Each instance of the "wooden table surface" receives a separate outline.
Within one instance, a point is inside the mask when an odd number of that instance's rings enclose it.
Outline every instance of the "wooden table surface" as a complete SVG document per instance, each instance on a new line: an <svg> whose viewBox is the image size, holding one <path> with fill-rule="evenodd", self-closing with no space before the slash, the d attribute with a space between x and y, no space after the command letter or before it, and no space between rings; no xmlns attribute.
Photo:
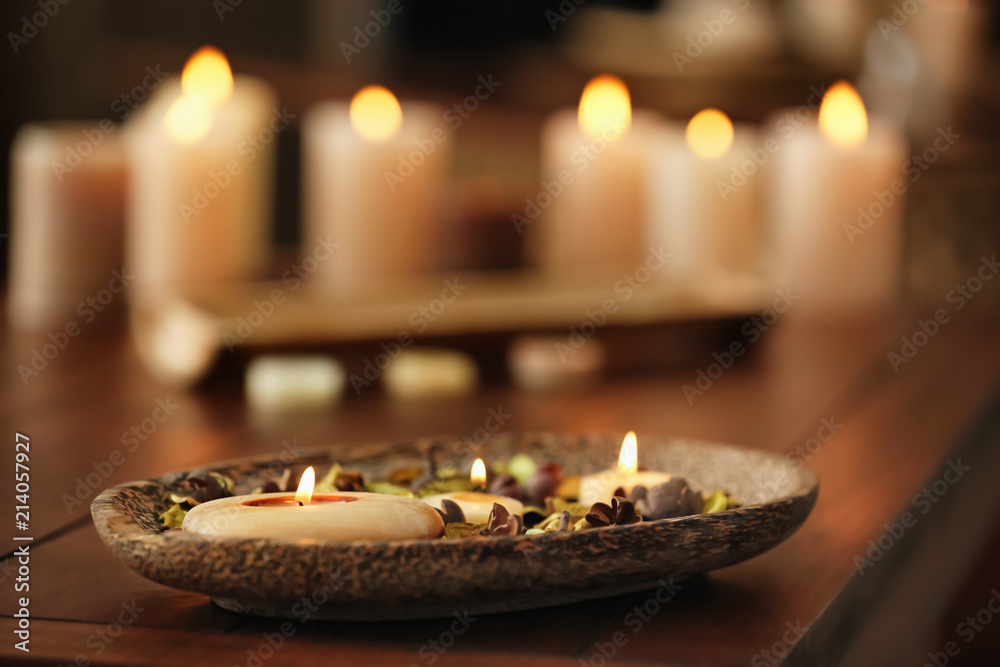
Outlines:
<svg viewBox="0 0 1000 667"><path fill-rule="evenodd" d="M855 664L889 664L933 639L928 630L993 524L1000 501L997 416L1000 357L995 324L968 309L954 316L909 362L894 371L886 357L916 330L919 310L883 326L815 325L788 316L768 331L702 395L689 402L681 391L712 359L708 353L688 367L616 377L595 388L568 394L529 394L495 382L467 400L416 408L392 404L372 388L324 417L270 422L248 411L235 384L184 395L158 384L145 373L126 338L119 333L73 340L26 386L16 371L47 338L6 332L1 345L8 371L3 380L4 476L12 475L15 432L31 436L31 522L27 533L16 531L11 508L3 553L0 664L299 665L520 665L524 667L619 664L712 665L832 664L845 655ZM206 597L170 589L145 580L121 565L100 542L89 517L89 501L106 486L238 456L323 445L407 438L436 433L470 434L484 425L492 408L510 415L501 429L588 432L645 432L731 442L788 454L817 472L822 485L813 515L791 539L756 559L683 584L679 594L662 606L647 592L555 608L477 618L457 635L448 619L385 623L292 622L291 635L273 649L280 621L244 617L215 608ZM14 649L16 534L30 534L30 655ZM909 511L917 521L859 574L859 561L901 513ZM970 468L932 503L914 496L955 464ZM154 416L158 404L175 406L138 445L125 435Z"/></svg>

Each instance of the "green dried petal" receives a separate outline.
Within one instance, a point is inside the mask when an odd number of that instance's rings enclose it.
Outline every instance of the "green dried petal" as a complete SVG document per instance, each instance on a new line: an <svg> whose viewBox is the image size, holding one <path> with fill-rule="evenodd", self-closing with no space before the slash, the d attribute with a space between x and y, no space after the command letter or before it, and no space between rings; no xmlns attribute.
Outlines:
<svg viewBox="0 0 1000 667"><path fill-rule="evenodd" d="M223 490L222 497L228 497L234 495L235 484L235 480L228 476L215 472L210 472L209 474L218 481Z"/></svg>
<svg viewBox="0 0 1000 667"><path fill-rule="evenodd" d="M314 493L328 493L336 490L335 482L337 477L343 469L339 464L333 464L323 477L317 481L314 487Z"/></svg>
<svg viewBox="0 0 1000 667"><path fill-rule="evenodd" d="M168 529L181 529L187 510L183 509L179 504L175 504L160 515L159 518L163 524Z"/></svg>
<svg viewBox="0 0 1000 667"><path fill-rule="evenodd" d="M547 510L551 513L558 514L564 510L569 511L572 516L584 516L590 511L590 507L576 502L572 502L558 497L551 497L546 500Z"/></svg>
<svg viewBox="0 0 1000 667"><path fill-rule="evenodd" d="M403 468L395 470L390 474L387 481L397 485L409 486L425 472L423 468L419 467L413 467L409 468Z"/></svg>
<svg viewBox="0 0 1000 667"><path fill-rule="evenodd" d="M560 530L560 519L563 511L559 511L549 515L540 523L534 526L547 532L552 532ZM585 510L582 514L574 515L571 511L569 515L569 526L573 526L581 520L583 520L587 512Z"/></svg>
<svg viewBox="0 0 1000 667"><path fill-rule="evenodd" d="M585 518L581 518L573 526L572 530L582 530L587 529L592 527L590 525Z"/></svg>
<svg viewBox="0 0 1000 667"><path fill-rule="evenodd" d="M437 478L442 480L451 478L458 477L459 473L458 469L450 465L439 465L435 473Z"/></svg>
<svg viewBox="0 0 1000 667"><path fill-rule="evenodd" d="M523 453L516 453L507 461L506 472L516 478L519 485L524 486L537 469L537 465L530 455Z"/></svg>
<svg viewBox="0 0 1000 667"><path fill-rule="evenodd" d="M703 513L712 513L725 510L727 506L727 496L720 490L713 493L704 500L702 509Z"/></svg>
<svg viewBox="0 0 1000 667"><path fill-rule="evenodd" d="M531 528L526 530L525 534L528 535L537 535L544 534L546 531L536 528Z"/></svg>
<svg viewBox="0 0 1000 667"><path fill-rule="evenodd" d="M365 490L369 492L413 498L414 494L407 488L387 481L374 481L365 486Z"/></svg>
<svg viewBox="0 0 1000 667"><path fill-rule="evenodd" d="M337 478L343 470L339 464L333 464L324 476L316 482L314 489L314 493L332 493L338 491L336 484Z"/></svg>
<svg viewBox="0 0 1000 667"><path fill-rule="evenodd" d="M448 523L445 528L445 537L449 539L463 539L479 535L485 529L486 525L482 524L463 522L456 522L454 523Z"/></svg>
<svg viewBox="0 0 1000 667"><path fill-rule="evenodd" d="M440 479L432 480L423 485L416 491L416 495L420 497L460 491L472 491L472 486L470 480L466 477L454 477L447 479Z"/></svg>
<svg viewBox="0 0 1000 667"><path fill-rule="evenodd" d="M164 507L169 508L174 505L186 504L191 507L201 504L199 501L191 496L180 494L173 492L167 492L163 498L163 503Z"/></svg>

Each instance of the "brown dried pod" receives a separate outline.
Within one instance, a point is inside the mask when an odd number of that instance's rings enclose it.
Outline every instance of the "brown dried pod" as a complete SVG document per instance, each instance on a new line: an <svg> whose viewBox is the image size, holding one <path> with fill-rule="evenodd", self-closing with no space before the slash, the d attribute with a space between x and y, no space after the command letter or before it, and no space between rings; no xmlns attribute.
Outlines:
<svg viewBox="0 0 1000 667"><path fill-rule="evenodd" d="M445 524L454 523L464 523L466 520L463 510L457 503L449 499L442 499L440 509L435 508L444 520Z"/></svg>
<svg viewBox="0 0 1000 667"><path fill-rule="evenodd" d="M636 509L633 503L621 496L614 496L610 506L604 503L595 503L585 517L586 522L591 526L598 527L633 524L641 521L641 517L636 513Z"/></svg>
<svg viewBox="0 0 1000 667"><path fill-rule="evenodd" d="M490 483L488 492L491 494L506 496L521 501L523 498L520 487L515 477L508 474L498 476Z"/></svg>
<svg viewBox="0 0 1000 667"><path fill-rule="evenodd" d="M482 536L500 537L501 536L514 536L524 533L524 528L520 516L516 515L511 515L505 507L497 503L494 503L486 525L482 532Z"/></svg>

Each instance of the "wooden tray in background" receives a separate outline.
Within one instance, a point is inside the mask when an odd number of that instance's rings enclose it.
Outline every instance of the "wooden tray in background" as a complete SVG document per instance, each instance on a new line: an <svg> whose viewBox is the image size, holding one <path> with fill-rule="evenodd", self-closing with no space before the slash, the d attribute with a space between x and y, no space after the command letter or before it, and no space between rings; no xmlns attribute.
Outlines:
<svg viewBox="0 0 1000 667"><path fill-rule="evenodd" d="M137 299L132 303L131 328L141 358L155 376L173 384L190 384L207 375L221 351L239 346L252 349L311 344L333 344L372 340L395 340L404 335L420 338L501 332L567 330L607 314L607 324L617 327L740 317L759 313L774 301L774 286L769 279L751 275L715 275L689 282L655 274L644 283L625 281L630 272L557 278L526 271L509 272L459 272L371 282L354 289L320 290L316 284L273 281L207 287L167 298Z"/></svg>

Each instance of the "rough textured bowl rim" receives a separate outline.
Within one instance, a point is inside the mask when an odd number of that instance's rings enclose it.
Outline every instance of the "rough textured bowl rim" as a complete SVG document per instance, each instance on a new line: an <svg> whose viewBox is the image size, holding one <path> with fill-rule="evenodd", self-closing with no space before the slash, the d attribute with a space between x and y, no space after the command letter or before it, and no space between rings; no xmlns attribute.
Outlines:
<svg viewBox="0 0 1000 667"><path fill-rule="evenodd" d="M200 572L193 564L185 576L185 565L164 567L162 560L173 554L212 554L224 558L230 553L265 553L292 563L297 558L313 563L368 562L383 558L464 554L470 560L515 572L524 563L506 562L544 536L525 535L475 540L424 539L385 541L303 541L267 538L209 537L178 531L157 532L126 513L130 490L147 499L151 487L160 487L190 470L163 474L156 478L123 483L103 491L92 503L92 514L100 537L122 563L149 579L178 588L205 593L227 608L260 615L287 616L287 608L278 603L269 606L264 592L257 591L248 581L230 573ZM717 456L728 454L764 460L795 475L787 491L760 502L718 512L568 533L547 533L549 543L570 554L599 553L606 560L620 549L648 542L654 547L691 535L707 535L708 543L723 550L703 567L675 565L662 573L682 577L731 565L755 556L783 541L803 523L816 502L819 485L813 472L794 465L779 453L711 442L640 435L640 442L658 442L665 450L672 447L703 448ZM432 443L459 440L447 435L399 442L383 442L353 447L328 447L306 450L286 465L336 462L363 467L399 450L411 455ZM606 590L551 591L537 600L486 601L478 608L481 613L530 608L642 589L641 580L619 580L617 587L606 585ZM413 597L402 593L401 609L383 612L363 606L349 613L333 608L315 617L373 619L449 615L456 597L444 595L440 603L417 611ZM525 433L503 433L494 435L515 449L548 438L566 438L585 448L598 442L620 440L620 435ZM268 465L278 460L276 453L230 459L190 469L204 471ZM770 531L751 545L745 536L760 524ZM654 571L631 562L652 586ZM382 596L393 595L391 587L379 589ZM727 538L744 542L735 546L725 544ZM355 598L364 601L364 592L354 591ZM304 578L296 590L307 590ZM483 448L488 453L492 439Z"/></svg>

